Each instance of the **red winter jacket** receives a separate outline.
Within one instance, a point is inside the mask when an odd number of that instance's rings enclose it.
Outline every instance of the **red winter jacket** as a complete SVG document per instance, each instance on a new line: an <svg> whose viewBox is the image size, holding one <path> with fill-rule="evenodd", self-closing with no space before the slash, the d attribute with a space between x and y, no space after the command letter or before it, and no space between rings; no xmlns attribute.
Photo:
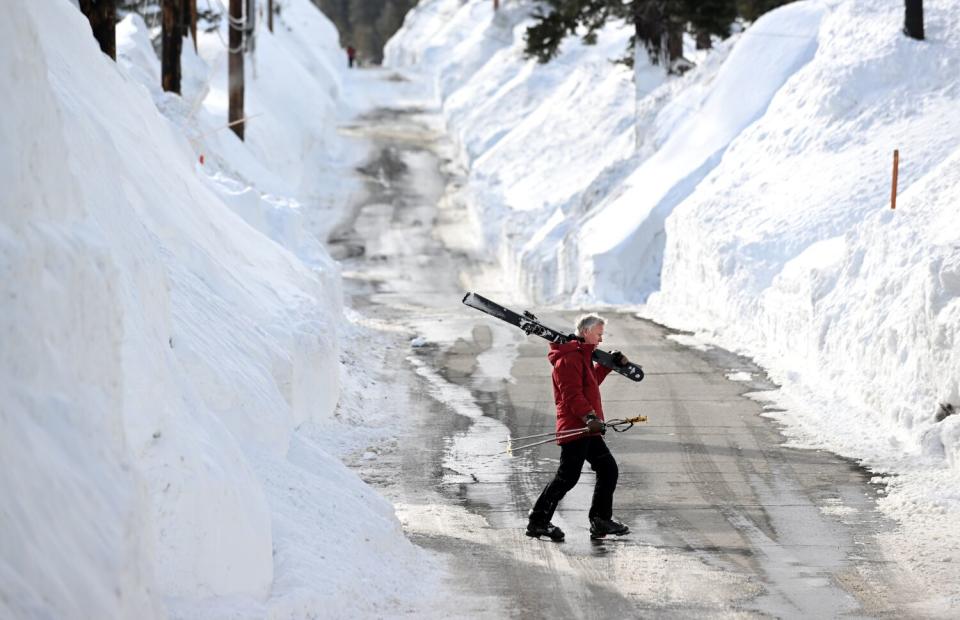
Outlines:
<svg viewBox="0 0 960 620"><path fill-rule="evenodd" d="M604 420L599 385L612 370L592 362L592 354L597 345L584 344L576 339L563 344L551 343L548 359L553 366L552 378L557 414L557 432L585 428L583 417L592 410L600 420ZM577 436L570 438L560 438L557 443L561 445L581 437Z"/></svg>

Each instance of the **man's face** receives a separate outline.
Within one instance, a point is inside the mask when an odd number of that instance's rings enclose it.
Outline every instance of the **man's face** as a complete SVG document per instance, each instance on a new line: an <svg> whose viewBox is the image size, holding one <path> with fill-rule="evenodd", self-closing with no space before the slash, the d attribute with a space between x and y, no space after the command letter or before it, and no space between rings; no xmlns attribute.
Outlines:
<svg viewBox="0 0 960 620"><path fill-rule="evenodd" d="M598 345L603 341L603 337L605 325L601 323L593 326L585 330L583 334L583 337L586 344Z"/></svg>

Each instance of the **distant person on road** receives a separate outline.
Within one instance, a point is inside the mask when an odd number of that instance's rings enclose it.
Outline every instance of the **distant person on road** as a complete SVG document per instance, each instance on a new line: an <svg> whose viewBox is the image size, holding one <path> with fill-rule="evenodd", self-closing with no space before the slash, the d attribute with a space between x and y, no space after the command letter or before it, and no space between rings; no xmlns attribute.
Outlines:
<svg viewBox="0 0 960 620"><path fill-rule="evenodd" d="M347 49L348 63L349 68L353 68L356 58L356 51L354 47L348 45Z"/></svg>
<svg viewBox="0 0 960 620"><path fill-rule="evenodd" d="M551 343L548 358L553 367L552 378L557 418L556 432L585 428L589 429L589 434L558 438L561 451L559 467L554 478L543 490L529 514L526 535L532 537L546 536L555 541L562 541L566 535L550 521L559 502L578 482L584 462L588 462L596 473L596 481L589 516L591 538L601 538L609 534L620 535L629 533L628 526L612 519L612 503L618 477L618 465L603 440L605 429L599 385L612 370L593 362L592 354L603 338L606 320L595 314L587 314L578 318L576 325L576 338L564 344ZM618 364L625 365L629 361L622 353L614 352Z"/></svg>

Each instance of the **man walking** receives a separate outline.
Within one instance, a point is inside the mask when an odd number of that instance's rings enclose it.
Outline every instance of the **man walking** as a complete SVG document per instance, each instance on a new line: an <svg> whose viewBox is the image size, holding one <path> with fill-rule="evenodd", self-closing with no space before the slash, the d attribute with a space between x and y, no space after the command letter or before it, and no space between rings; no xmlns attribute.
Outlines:
<svg viewBox="0 0 960 620"><path fill-rule="evenodd" d="M530 512L526 535L532 537L546 536L555 541L563 541L565 534L550 521L559 502L577 484L584 462L588 462L596 473L596 481L589 515L591 539L601 538L609 534L620 535L629 533L629 527L612 519L612 500L618 477L617 463L602 438L605 428L599 385L611 370L593 362L592 353L603 338L605 320L596 314L580 316L576 324L576 338L564 344L551 343L548 358L553 367L552 377L557 416L557 432L585 428L589 429L589 433L572 437L560 437L557 442L561 447L560 465L554 479L545 487ZM622 353L614 352L619 364L625 364L629 361Z"/></svg>

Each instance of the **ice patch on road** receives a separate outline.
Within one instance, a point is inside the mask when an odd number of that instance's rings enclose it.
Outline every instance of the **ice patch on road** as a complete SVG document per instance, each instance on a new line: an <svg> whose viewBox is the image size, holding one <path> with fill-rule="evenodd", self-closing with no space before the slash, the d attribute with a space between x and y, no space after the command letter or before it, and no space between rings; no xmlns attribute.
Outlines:
<svg viewBox="0 0 960 620"><path fill-rule="evenodd" d="M431 396L448 405L458 414L472 419L483 418L483 412L477 404L469 390L465 387L448 382L422 360L414 356L408 356L407 360L413 367L416 373L428 381ZM507 427L503 427L505 432Z"/></svg>
<svg viewBox="0 0 960 620"><path fill-rule="evenodd" d="M491 481L489 471L503 471L509 469L509 457L504 451L505 441L509 439L509 429L499 421L485 416L467 388L448 382L423 361L414 356L408 356L408 360L417 374L427 380L430 395L438 401L448 406L456 413L474 420L470 428L453 436L446 445L443 463L444 470L443 482L474 482Z"/></svg>
<svg viewBox="0 0 960 620"><path fill-rule="evenodd" d="M838 498L828 498L823 501L827 504L818 507L821 513L828 516L839 517L845 517L853 515L859 512L857 508L843 504L842 500Z"/></svg>
<svg viewBox="0 0 960 620"><path fill-rule="evenodd" d="M665 337L669 340L671 340L683 346L689 347L701 351L707 351L713 348L712 345L708 344L701 339L693 335L685 334L672 334Z"/></svg>

